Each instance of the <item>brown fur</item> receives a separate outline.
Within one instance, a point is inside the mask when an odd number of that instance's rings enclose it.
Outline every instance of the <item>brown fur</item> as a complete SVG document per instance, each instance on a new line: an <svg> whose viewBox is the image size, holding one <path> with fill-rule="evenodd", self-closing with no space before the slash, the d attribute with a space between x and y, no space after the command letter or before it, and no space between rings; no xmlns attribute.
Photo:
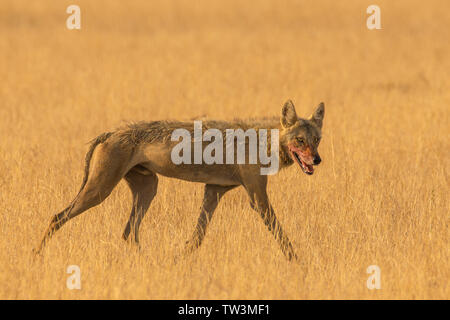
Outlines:
<svg viewBox="0 0 450 320"><path fill-rule="evenodd" d="M204 197L196 228L186 247L189 252L198 247L204 238L207 226L221 198L227 191L243 185L249 195L251 207L260 214L265 224L279 243L282 251L289 260L296 257L293 247L281 227L270 204L266 191L267 177L260 174L261 164L184 164L176 165L171 161L170 154L175 144L170 138L174 129L183 128L193 133L195 125L191 122L167 121L154 121L129 124L113 132L104 133L93 140L86 156L85 173L82 185L78 194L68 207L53 217L37 251L40 252L52 235L66 222L90 208L99 204L106 198L121 179L125 180L130 188L133 198L133 207L123 234L123 239L132 239L135 243L139 242L138 234L139 226L157 191L158 179L157 174L189 181L205 183ZM218 121L203 121L203 132L209 128L216 128L224 133L226 129L280 129L279 142L280 169L297 162L305 173L312 174L312 166L321 162L317 150L320 138L324 108L322 103L309 119L298 118L293 104L290 100L283 106L281 119L277 117L246 120L236 120L232 122Z"/></svg>

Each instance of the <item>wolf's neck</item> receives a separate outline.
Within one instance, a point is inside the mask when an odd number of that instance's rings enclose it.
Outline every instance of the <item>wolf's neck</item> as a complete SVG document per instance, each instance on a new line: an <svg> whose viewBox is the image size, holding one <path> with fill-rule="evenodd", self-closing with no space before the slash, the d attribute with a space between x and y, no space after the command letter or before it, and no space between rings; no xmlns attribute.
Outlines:
<svg viewBox="0 0 450 320"><path fill-rule="evenodd" d="M261 118L256 118L244 121L248 124L246 125L256 129L281 129L280 119L279 116L275 116L271 117Z"/></svg>
<svg viewBox="0 0 450 320"><path fill-rule="evenodd" d="M275 116L273 117L262 118L256 119L252 119L246 122L252 127L258 130L261 129L278 129L280 134L282 129L279 116ZM284 147L280 140L279 145L279 156L280 164L279 162L280 169L286 168L294 163L286 147ZM268 140L270 149L271 139Z"/></svg>

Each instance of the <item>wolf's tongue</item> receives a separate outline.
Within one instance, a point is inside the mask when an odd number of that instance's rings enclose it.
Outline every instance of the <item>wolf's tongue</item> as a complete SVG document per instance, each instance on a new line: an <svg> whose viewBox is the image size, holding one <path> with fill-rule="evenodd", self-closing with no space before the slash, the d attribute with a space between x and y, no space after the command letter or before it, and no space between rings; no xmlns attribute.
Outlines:
<svg viewBox="0 0 450 320"><path fill-rule="evenodd" d="M313 172L314 170L313 166L311 165L309 165L303 162L304 165L308 172Z"/></svg>

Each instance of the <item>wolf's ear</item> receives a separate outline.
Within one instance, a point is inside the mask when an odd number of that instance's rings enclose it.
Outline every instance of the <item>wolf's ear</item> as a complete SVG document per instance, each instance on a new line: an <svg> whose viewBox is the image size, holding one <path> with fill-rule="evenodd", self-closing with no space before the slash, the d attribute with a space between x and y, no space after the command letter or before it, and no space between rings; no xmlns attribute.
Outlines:
<svg viewBox="0 0 450 320"><path fill-rule="evenodd" d="M284 105L282 109L281 122L282 126L285 128L292 127L298 119L293 102L289 99Z"/></svg>
<svg viewBox="0 0 450 320"><path fill-rule="evenodd" d="M310 118L310 120L314 122L318 127L322 128L322 124L324 116L324 104L322 101L318 106L315 111Z"/></svg>

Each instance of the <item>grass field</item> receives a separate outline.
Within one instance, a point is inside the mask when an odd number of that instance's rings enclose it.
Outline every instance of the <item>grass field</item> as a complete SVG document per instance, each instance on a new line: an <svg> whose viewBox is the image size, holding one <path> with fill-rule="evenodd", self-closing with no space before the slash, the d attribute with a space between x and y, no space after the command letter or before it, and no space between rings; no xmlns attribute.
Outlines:
<svg viewBox="0 0 450 320"><path fill-rule="evenodd" d="M0 5L0 298L7 299L156 299L449 299L449 198L450 14L447 1L282 1L146 1L50 1L6 0ZM161 177L158 194L144 220L140 232L141 248L140 252L120 239L131 208L131 193L122 181L105 202L69 222L50 242L39 259L30 253L39 242L52 216L71 202L81 183L87 142L99 134L133 120L188 119L199 116L222 119L278 115L285 100L292 99L300 116L308 116L320 101L325 101L326 111L320 153L323 161L313 176L306 176L294 165L269 179L269 197L301 260L297 263L288 263L257 214L251 210L245 192L240 188L226 195L215 213L202 247L190 256L175 260L195 227L204 186ZM81 30L66 29L66 7L74 2L81 7ZM372 4L380 5L382 30L368 30L366 8ZM78 265L81 269L82 290L67 290L67 266ZM381 290L369 290L366 285L368 265L381 267Z"/></svg>

